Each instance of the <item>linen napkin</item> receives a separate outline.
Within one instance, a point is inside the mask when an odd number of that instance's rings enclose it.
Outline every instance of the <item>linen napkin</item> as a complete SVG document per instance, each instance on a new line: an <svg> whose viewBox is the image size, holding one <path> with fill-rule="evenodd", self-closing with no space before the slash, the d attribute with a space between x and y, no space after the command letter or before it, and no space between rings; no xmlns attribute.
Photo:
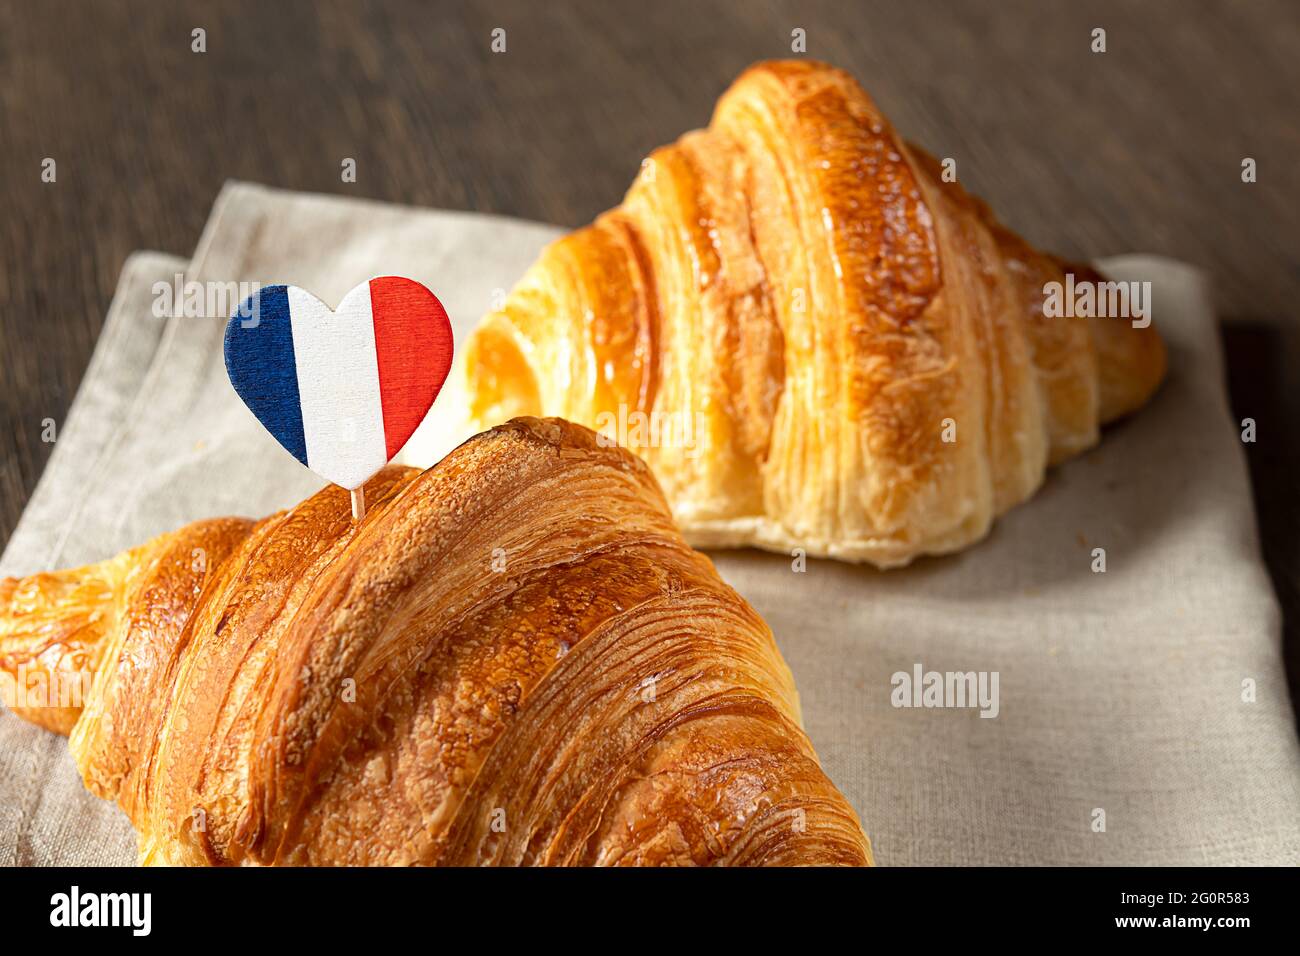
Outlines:
<svg viewBox="0 0 1300 956"><path fill-rule="evenodd" d="M812 559L801 572L791 557L744 550L713 553L719 572L767 619L797 679L806 729L828 773L857 810L882 864L1295 864L1300 861L1300 757L1281 664L1279 614L1260 557L1238 425L1230 419L1210 294L1199 272L1170 260L1128 256L1103 263L1113 278L1152 281L1154 319L1170 348L1170 377L1148 408L1107 431L1100 447L1054 470L1037 496L1000 519L989 538L962 553L888 572ZM48 467L0 562L0 576L91 562L196 518L225 514L260 515L292 504L320 485L257 425L229 386L222 363L223 318L155 317L159 283L239 281L300 284L331 304L374 274L408 275L434 288L452 317L458 343L560 229L502 218L426 210L232 184L221 193L192 263L148 252L128 260L96 352ZM135 837L121 812L84 792L62 739L20 721L0 712L0 864L133 863ZM983 707L897 706L920 700L904 681L932 673L972 674L990 692ZM456 393L445 393L404 456L428 464L457 438ZM1097 570L1096 548L1105 549L1105 571Z"/></svg>

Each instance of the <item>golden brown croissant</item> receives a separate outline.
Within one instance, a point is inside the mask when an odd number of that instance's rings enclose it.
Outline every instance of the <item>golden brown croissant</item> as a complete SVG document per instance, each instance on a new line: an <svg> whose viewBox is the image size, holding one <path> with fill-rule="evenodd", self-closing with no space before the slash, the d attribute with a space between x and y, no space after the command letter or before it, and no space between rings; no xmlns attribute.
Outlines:
<svg viewBox="0 0 1300 956"><path fill-rule="evenodd" d="M470 342L463 371L472 425L480 428L519 414L557 414L617 438L649 461L687 538L694 546L756 545L895 567L921 554L956 550L984 536L996 516L1034 493L1047 467L1097 443L1100 426L1143 405L1164 375L1165 349L1153 328L1134 328L1127 320L1045 318L1044 286L1072 271L1078 283L1100 280L1095 271L1038 253L999 224L982 203L942 177L938 162L903 142L850 75L814 61L766 62L747 70L719 101L710 126L653 153L620 206L548 247L499 310L485 317Z"/></svg>
<svg viewBox="0 0 1300 956"><path fill-rule="evenodd" d="M867 864L870 850L853 810L824 774L801 727L794 683L765 623L678 534L657 484L640 458L598 443L593 432L558 420L520 419L473 438L429 471L389 467L366 486L371 509L354 527L347 493L333 486L266 520L220 519L197 522L95 566L0 582L0 671L44 675L51 686L90 668L95 676L84 706L16 708L28 719L65 733L87 788L119 803L139 831L142 862L157 864Z"/></svg>

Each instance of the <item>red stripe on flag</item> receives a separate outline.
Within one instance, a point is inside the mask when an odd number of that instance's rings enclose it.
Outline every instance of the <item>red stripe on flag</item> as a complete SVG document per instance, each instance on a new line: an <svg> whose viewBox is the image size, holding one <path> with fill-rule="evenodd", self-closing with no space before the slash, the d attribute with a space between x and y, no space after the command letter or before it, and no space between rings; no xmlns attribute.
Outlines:
<svg viewBox="0 0 1300 956"><path fill-rule="evenodd" d="M446 378L452 362L453 342L451 326L443 306L431 292L419 283L400 277L381 277L369 281L387 454L390 459L395 456L424 418Z"/></svg>

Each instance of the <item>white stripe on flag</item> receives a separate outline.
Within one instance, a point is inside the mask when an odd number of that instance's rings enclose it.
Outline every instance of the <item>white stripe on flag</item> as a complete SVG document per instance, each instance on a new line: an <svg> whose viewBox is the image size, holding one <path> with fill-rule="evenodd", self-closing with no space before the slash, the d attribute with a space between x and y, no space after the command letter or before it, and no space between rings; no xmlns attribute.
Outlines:
<svg viewBox="0 0 1300 956"><path fill-rule="evenodd" d="M333 313L315 297L294 286L287 288L303 425L309 467L322 476L350 490L358 487L386 463L386 447L369 283L354 288Z"/></svg>

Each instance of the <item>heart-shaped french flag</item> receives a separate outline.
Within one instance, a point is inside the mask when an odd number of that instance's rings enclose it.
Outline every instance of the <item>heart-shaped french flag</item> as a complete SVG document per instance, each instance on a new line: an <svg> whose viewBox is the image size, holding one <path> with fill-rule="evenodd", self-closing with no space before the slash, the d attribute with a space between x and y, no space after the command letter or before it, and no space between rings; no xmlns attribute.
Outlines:
<svg viewBox="0 0 1300 956"><path fill-rule="evenodd" d="M453 356L453 333L444 306L424 285L405 277L377 277L352 289L334 310L300 287L281 285L264 287L242 304L227 324L224 343L225 362L232 385L251 411L288 452L323 478L350 490L357 488L395 456L423 420L446 379Z"/></svg>

